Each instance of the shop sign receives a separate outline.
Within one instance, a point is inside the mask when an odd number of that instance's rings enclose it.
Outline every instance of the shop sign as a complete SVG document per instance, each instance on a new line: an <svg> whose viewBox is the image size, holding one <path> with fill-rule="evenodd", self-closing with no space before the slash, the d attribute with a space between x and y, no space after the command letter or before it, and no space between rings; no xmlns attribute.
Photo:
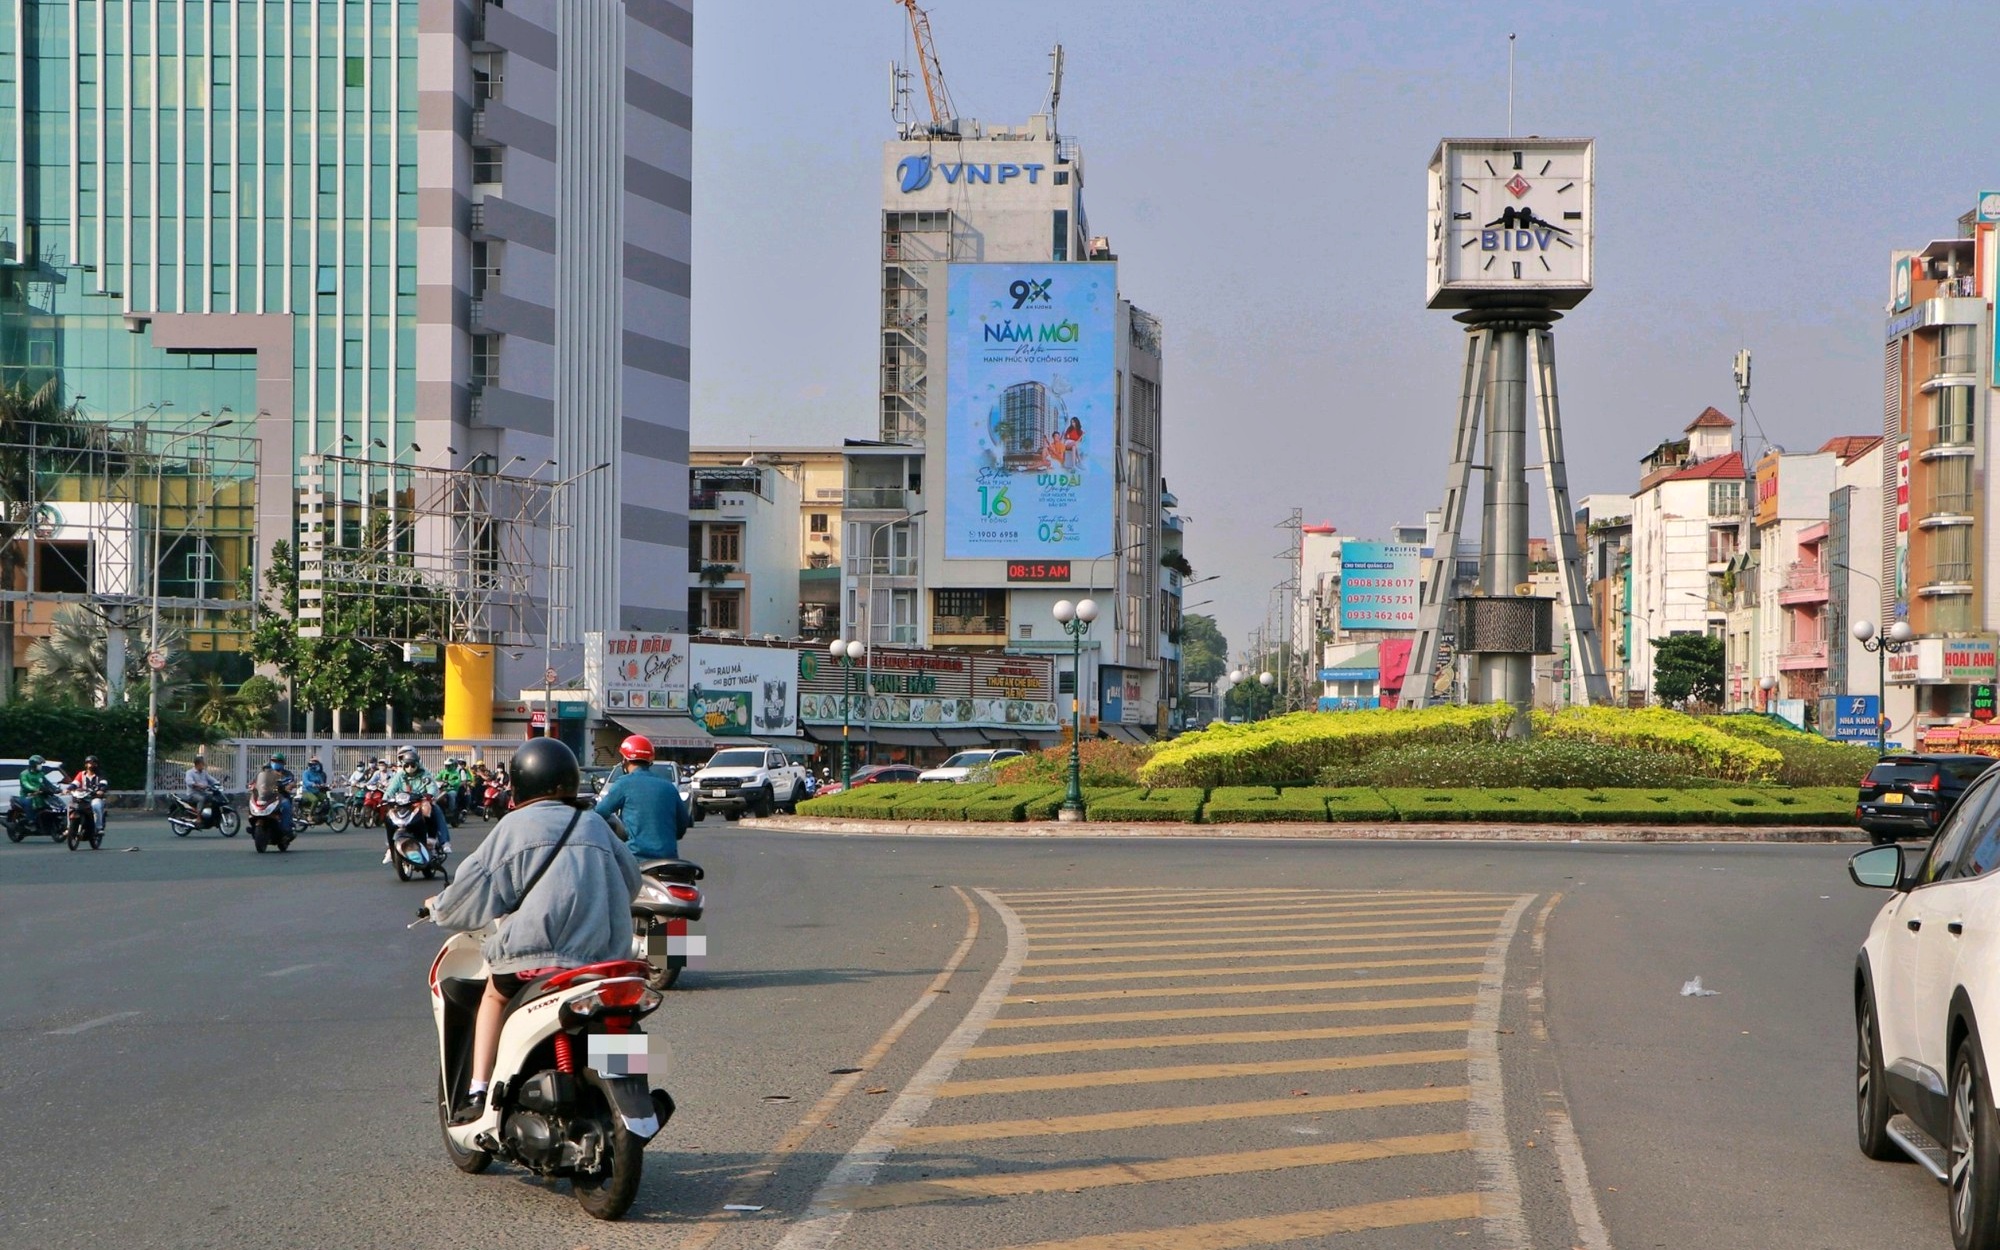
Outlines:
<svg viewBox="0 0 2000 1250"><path fill-rule="evenodd" d="M1950 639L1943 640L1943 662L1942 680L1948 684L1969 684L1995 681L1996 675L1996 641L1991 637Z"/></svg>

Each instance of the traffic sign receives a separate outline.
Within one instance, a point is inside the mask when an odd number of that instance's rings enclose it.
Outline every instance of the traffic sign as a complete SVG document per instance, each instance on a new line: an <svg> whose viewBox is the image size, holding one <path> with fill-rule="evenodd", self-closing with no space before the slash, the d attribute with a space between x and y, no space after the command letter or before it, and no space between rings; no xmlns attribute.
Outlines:
<svg viewBox="0 0 2000 1250"><path fill-rule="evenodd" d="M545 669L545 684L551 686L555 684L558 679L557 671L553 667Z"/></svg>
<svg viewBox="0 0 2000 1250"><path fill-rule="evenodd" d="M547 721L547 715L545 711L537 710L532 713L530 720L531 727L539 729L546 727Z"/></svg>
<svg viewBox="0 0 2000 1250"><path fill-rule="evenodd" d="M146 659L148 667L155 671L163 671L167 665L167 656L165 652L156 650L148 653Z"/></svg>

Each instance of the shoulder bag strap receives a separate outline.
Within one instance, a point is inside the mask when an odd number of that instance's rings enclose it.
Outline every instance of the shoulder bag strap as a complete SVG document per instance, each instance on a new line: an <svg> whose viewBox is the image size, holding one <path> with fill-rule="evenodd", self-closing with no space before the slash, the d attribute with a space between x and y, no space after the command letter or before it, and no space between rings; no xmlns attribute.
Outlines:
<svg viewBox="0 0 2000 1250"><path fill-rule="evenodd" d="M522 906L530 893L539 882L568 841L583 813L583 808L574 809L573 814L556 844L534 872L522 890L514 905L498 918L504 918L513 914Z"/></svg>

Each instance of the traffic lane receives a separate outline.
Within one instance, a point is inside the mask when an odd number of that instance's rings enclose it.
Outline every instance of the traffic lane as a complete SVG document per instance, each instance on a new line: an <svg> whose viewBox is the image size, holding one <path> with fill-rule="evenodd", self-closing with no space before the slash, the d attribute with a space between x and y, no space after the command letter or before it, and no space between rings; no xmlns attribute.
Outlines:
<svg viewBox="0 0 2000 1250"><path fill-rule="evenodd" d="M1583 857L1548 927L1548 1020L1569 1102L1614 1244L1624 1247L1950 1245L1943 1189L1914 1167L1866 1160L1855 1147L1852 986L1855 951L1885 895L1853 886L1844 868L1853 848L1823 847L1682 848L1635 863L1615 854ZM1683 997L1680 989L1697 975L1714 997Z"/></svg>
<svg viewBox="0 0 2000 1250"><path fill-rule="evenodd" d="M48 1159L88 1160L88 1166L18 1169L0 1184L1 1203L47 1246L97 1244L103 1230L123 1231L135 1244L408 1245L412 1213L437 1222L436 1244L493 1244L492 1229L508 1228L511 1244L553 1244L577 1230L575 1203L505 1167L476 1180L453 1173L438 1147L432 1093L436 1047L422 977L442 935L429 926L404 930L427 886L399 883L380 863L380 831L309 832L286 855L256 855L245 839L181 840L131 821L136 854L0 848L0 915L37 958L0 965L0 1092L10 1094L15 1128ZM710 955L648 1024L673 1042L680 1068L669 1082L682 1108L651 1150L630 1236L706 1209L790 1127L805 1107L911 1002L965 930L958 896L929 882L884 886L866 907L772 856L719 837L685 848L708 867ZM460 830L459 850L470 850L486 830ZM925 1051L937 1040L913 1027L910 1040ZM116 1015L77 1034L50 1033Z"/></svg>

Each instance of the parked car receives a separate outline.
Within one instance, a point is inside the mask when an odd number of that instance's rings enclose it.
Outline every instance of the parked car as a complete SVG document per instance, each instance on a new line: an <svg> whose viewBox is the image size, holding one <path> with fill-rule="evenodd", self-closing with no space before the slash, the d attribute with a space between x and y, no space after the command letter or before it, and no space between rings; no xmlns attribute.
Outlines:
<svg viewBox="0 0 2000 1250"><path fill-rule="evenodd" d="M982 778L995 765L1005 760L1022 757L1025 753L1017 749L1002 748L959 752L948 758L942 766L921 772L918 780L925 782L948 782L959 783Z"/></svg>
<svg viewBox="0 0 2000 1250"><path fill-rule="evenodd" d="M20 796L20 778L27 768L29 761L25 758L0 759L0 811L4 809L10 801ZM44 772L53 784L60 785L66 778L60 761L49 760L44 763Z"/></svg>
<svg viewBox="0 0 2000 1250"><path fill-rule="evenodd" d="M1871 768L1858 790L1856 820L1877 844L1904 838L1931 838L1970 785L1998 761L1982 755L1895 753L1885 756Z"/></svg>
<svg viewBox="0 0 2000 1250"><path fill-rule="evenodd" d="M690 825L701 818L703 812L695 798L692 780L682 775L678 765L671 761L659 760L654 763L652 771L673 781L680 794L684 812ZM604 791L622 772L622 768L592 766L581 769L582 791L594 798L602 795Z"/></svg>
<svg viewBox="0 0 2000 1250"><path fill-rule="evenodd" d="M778 809L792 810L809 794L805 769L779 749L758 746L719 749L693 776L695 801L698 812L717 811L732 821L745 813L768 816Z"/></svg>
<svg viewBox="0 0 2000 1250"><path fill-rule="evenodd" d="M1877 846L1852 856L1848 867L1855 884L1893 891L1874 920L1856 959L1854 982L1858 1145L1866 1156L1883 1161L1910 1157L1948 1188L1947 1204L1954 1246L1990 1248L2000 1244L2000 1111L1996 1111L1994 1074L2000 1071L2000 871L2000 773L1989 773L1967 788L1927 849L1901 845ZM1984 1044L1984 1030L1994 1028L1995 1047Z"/></svg>
<svg viewBox="0 0 2000 1250"><path fill-rule="evenodd" d="M917 782L921 777L921 770L911 764L894 763L878 765L870 765L853 771L850 783L845 787L837 781L821 787L820 794L831 794L868 784Z"/></svg>

